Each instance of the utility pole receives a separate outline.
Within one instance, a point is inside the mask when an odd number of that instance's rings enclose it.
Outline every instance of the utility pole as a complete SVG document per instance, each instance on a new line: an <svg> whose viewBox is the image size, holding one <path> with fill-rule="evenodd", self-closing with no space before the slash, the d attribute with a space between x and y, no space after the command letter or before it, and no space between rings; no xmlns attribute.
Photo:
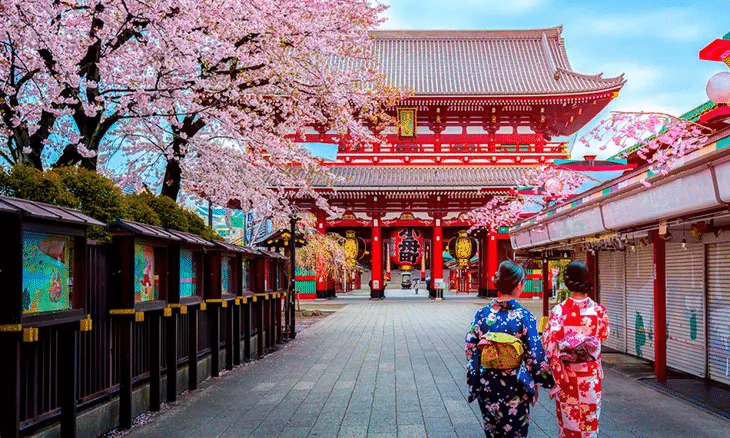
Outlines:
<svg viewBox="0 0 730 438"><path fill-rule="evenodd" d="M290 265L289 288L287 297L287 305L289 310L288 314L290 319L289 322L290 331L289 335L289 339L293 339L296 337L295 322L295 282L296 264L295 260L296 242L296 224L297 218L293 213L290 217L290 231L291 235L290 242Z"/></svg>

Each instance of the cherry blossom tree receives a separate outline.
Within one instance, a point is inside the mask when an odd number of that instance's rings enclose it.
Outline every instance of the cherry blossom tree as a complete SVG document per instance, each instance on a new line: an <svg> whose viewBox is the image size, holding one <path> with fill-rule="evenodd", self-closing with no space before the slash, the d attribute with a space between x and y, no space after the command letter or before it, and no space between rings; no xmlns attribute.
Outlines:
<svg viewBox="0 0 730 438"><path fill-rule="evenodd" d="M602 151L610 149L624 151L624 157L635 152L640 159L647 163L651 172L655 173L666 174L678 159L706 144L711 130L699 124L664 113L634 112L614 112L610 117L602 121L578 140L591 149ZM556 202L570 198L582 185L588 176L579 172L564 169L549 164L528 171L510 196L496 196L484 206L469 213L474 224L473 228L485 228L494 229L500 226L511 226L530 212L535 213ZM651 186L647 179L641 179L642 185Z"/></svg>
<svg viewBox="0 0 730 438"><path fill-rule="evenodd" d="M338 280L342 278L345 272L353 269L354 265L349 261L349 257L344 248L345 238L335 233L322 234L316 231L312 233L303 233L306 243L296 251L296 262L297 266L305 270L316 271L318 275L334 280Z"/></svg>
<svg viewBox="0 0 730 438"><path fill-rule="evenodd" d="M649 165L649 170L655 173L666 174L671 168L673 163L683 156L701 147L707 143L711 130L699 124L664 113L652 112L614 112L610 117L602 121L585 136L579 140L588 147L603 151L609 149L617 149L623 152L624 158L635 151L637 155ZM642 184L649 186L649 182L644 179Z"/></svg>
<svg viewBox="0 0 730 438"><path fill-rule="evenodd" d="M485 228L491 231L503 226L511 226L528 214L537 212L559 201L570 198L584 182L587 176L579 172L559 168L553 165L545 165L529 169L511 190L509 195L495 196L482 207L470 211L468 215L473 224L472 229Z"/></svg>
<svg viewBox="0 0 730 438"><path fill-rule="evenodd" d="M304 188L302 195L317 196L308 185L320 163L295 143L294 135L311 126L348 135L357 141L375 141L371 129L384 121L383 106L392 104L401 94L387 85L373 63L368 30L378 25L383 7L364 0L231 0L224 1L58 0L54 1L0 0L0 154L8 164L22 162L41 168L48 165L79 164L89 168L123 157L123 172L105 171L123 184L161 181L162 193L176 199L181 187L203 195L223 205L233 198L244 207L255 205L259 209L286 209L286 201L268 188L274 185Z"/></svg>

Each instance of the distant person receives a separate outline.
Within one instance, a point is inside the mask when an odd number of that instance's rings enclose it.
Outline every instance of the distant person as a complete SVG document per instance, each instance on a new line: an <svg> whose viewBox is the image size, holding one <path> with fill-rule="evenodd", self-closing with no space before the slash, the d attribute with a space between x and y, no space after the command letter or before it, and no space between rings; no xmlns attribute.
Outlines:
<svg viewBox="0 0 730 438"><path fill-rule="evenodd" d="M601 362L601 345L609 337L609 320L605 308L595 302L587 295L593 288L586 264L580 261L572 261L563 270L563 282L573 295L553 308L543 335L543 341L555 381L555 387L550 393L550 397L556 400L557 418L561 437L591 438L598 437L599 419L601 408L601 386L603 374Z"/></svg>
<svg viewBox="0 0 730 438"><path fill-rule="evenodd" d="M469 392L469 403L477 399L483 418L486 438L522 438L527 436L528 431L530 406L537 401L538 394L536 384L549 388L553 383L548 363L539 336L535 317L516 301L522 292L525 275L523 268L508 260L501 263L493 281L498 291L498 297L476 313L470 330L465 337L465 347L467 359L467 381Z"/></svg>

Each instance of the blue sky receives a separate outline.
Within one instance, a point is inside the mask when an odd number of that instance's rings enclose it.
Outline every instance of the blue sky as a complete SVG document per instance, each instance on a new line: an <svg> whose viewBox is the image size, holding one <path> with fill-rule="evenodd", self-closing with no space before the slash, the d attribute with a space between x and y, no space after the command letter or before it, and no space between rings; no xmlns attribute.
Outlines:
<svg viewBox="0 0 730 438"><path fill-rule="evenodd" d="M724 64L699 60L698 53L706 44L730 31L730 0L677 1L636 0L629 2L595 0L589 1L549 0L381 0L391 7L384 13L388 20L379 28L388 30L405 29L453 29L470 30L542 28L562 25L568 57L574 71L586 74L603 73L606 78L624 73L627 82L618 98L584 130L606 117L609 111L657 111L679 115L707 101L705 87L708 79L715 73L729 70ZM579 159L586 151L577 144L572 154ZM601 156L614 151L594 151Z"/></svg>

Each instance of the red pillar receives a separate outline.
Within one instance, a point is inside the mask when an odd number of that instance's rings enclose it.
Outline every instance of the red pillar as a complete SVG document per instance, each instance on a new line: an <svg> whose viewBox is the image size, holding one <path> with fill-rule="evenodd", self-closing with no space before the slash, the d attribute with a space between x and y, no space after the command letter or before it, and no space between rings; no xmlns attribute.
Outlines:
<svg viewBox="0 0 730 438"><path fill-rule="evenodd" d="M480 275L480 279L478 296L483 297L488 297L489 281L490 274L489 271L487 251L487 246L489 235L485 232L484 236L480 240L479 259Z"/></svg>
<svg viewBox="0 0 730 438"><path fill-rule="evenodd" d="M596 261L596 257L594 252L588 251L587 256L587 261L586 265L591 277L594 287L588 294L591 299L595 301L597 298L597 293L595 285L598 284L597 280Z"/></svg>
<svg viewBox="0 0 730 438"><path fill-rule="evenodd" d="M542 307L542 317L546 319L549 315L550 308L549 307L549 301L551 294L551 285L549 279L549 265L547 257L543 257L542 266L542 300L543 298ZM542 323L539 327L543 327Z"/></svg>
<svg viewBox="0 0 730 438"><path fill-rule="evenodd" d="M666 382L667 376L666 351L666 291L665 240L659 236L658 231L652 231L651 236L653 241L654 257L654 357L654 367L655 377L658 382Z"/></svg>
<svg viewBox="0 0 730 438"><path fill-rule="evenodd" d="M496 296L496 288L493 281L493 276L497 271L499 266L497 252L497 235L496 230L490 230L488 236L487 249L488 283L489 281L488 287L490 292L490 296Z"/></svg>
<svg viewBox="0 0 730 438"><path fill-rule="evenodd" d="M371 298L375 298L379 297L379 292L375 292L384 288L382 265L382 242L380 221L378 217L373 219L371 246Z"/></svg>
<svg viewBox="0 0 730 438"><path fill-rule="evenodd" d="M316 274L316 298L327 298L327 291L328 279L326 274L323 270L324 266L318 262L318 268ZM316 214L316 228L319 233L324 235L326 232L325 222L326 218L323 211L318 211Z"/></svg>
<svg viewBox="0 0 730 438"><path fill-rule="evenodd" d="M432 262L431 273L432 287L436 292L436 298L441 299L445 282L443 276L443 262L442 258L443 248L443 232L440 218L436 218L434 223L432 245Z"/></svg>

